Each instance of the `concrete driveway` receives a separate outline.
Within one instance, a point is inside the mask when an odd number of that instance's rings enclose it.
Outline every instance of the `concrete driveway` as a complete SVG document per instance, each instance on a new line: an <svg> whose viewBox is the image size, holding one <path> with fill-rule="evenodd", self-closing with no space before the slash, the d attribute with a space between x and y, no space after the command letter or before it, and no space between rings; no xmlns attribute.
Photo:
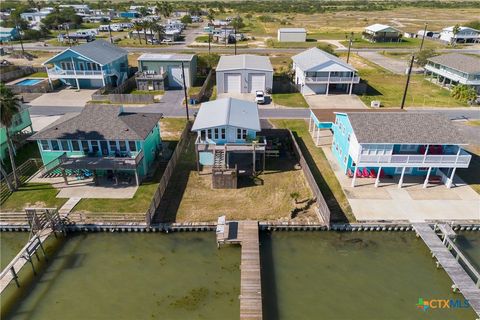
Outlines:
<svg viewBox="0 0 480 320"><path fill-rule="evenodd" d="M405 74L406 69L408 66L408 62L405 60L397 59L388 57L377 52L371 51L358 51L358 55L372 62L393 73L400 74ZM411 72L422 72L422 69L417 67L413 67Z"/></svg>
<svg viewBox="0 0 480 320"><path fill-rule="evenodd" d="M84 107L86 103L92 99L91 96L97 90L87 89L81 89L79 92L75 89L65 89L58 91L54 92L46 93L35 99L29 102L29 105L33 107L45 106L54 107Z"/></svg>
<svg viewBox="0 0 480 320"><path fill-rule="evenodd" d="M338 94L333 94L329 95L309 95L304 97L311 109L363 109L367 108L364 103L360 100L358 96L354 95Z"/></svg>
<svg viewBox="0 0 480 320"><path fill-rule="evenodd" d="M220 93L217 95L217 99L225 98L229 97L247 101L255 102L255 94L253 93ZM266 94L265 97L265 103L257 106L261 109L264 108L268 109L275 107L270 95Z"/></svg>

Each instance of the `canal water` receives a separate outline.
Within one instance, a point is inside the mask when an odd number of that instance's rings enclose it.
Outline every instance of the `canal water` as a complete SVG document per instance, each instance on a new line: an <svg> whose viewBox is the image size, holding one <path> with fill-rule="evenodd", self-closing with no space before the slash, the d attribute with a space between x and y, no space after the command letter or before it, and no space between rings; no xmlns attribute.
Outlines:
<svg viewBox="0 0 480 320"><path fill-rule="evenodd" d="M2 271L19 252L27 242L29 234L26 232L0 232L0 265Z"/></svg>
<svg viewBox="0 0 480 320"><path fill-rule="evenodd" d="M213 232L193 233L78 233L69 236L67 241L51 239L46 245L47 252L52 259L33 280L30 285L17 289L13 283L5 294L1 296L2 319L55 319L60 317L68 319L239 319L240 248L226 246L217 250ZM416 307L419 299L463 299L463 295L450 292L451 281L442 269L437 269L424 243L411 232L274 232L262 232L261 237L262 284L265 319L393 319L476 319L472 309L422 310ZM15 256L28 237L28 233L1 233L2 264ZM478 260L480 236L479 232L461 233L468 245L460 247Z"/></svg>
<svg viewBox="0 0 480 320"><path fill-rule="evenodd" d="M458 235L455 241L455 243L476 270L480 270L480 232L472 231L464 231L462 232L457 232Z"/></svg>

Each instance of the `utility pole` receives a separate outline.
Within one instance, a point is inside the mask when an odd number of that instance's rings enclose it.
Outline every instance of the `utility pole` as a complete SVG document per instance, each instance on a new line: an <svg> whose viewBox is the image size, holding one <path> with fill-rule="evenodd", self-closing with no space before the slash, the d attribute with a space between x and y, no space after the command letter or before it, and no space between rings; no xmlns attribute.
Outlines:
<svg viewBox="0 0 480 320"><path fill-rule="evenodd" d="M224 28L224 32L225 44L224 44L226 48L227 44L227 40L228 42L227 35L227 26L225 23Z"/></svg>
<svg viewBox="0 0 480 320"><path fill-rule="evenodd" d="M208 37L208 53L210 56L211 50L211 33L209 30Z"/></svg>
<svg viewBox="0 0 480 320"><path fill-rule="evenodd" d="M411 70L412 72L412 67L414 62L415 56L413 53L412 56L409 67L407 77L404 93L402 98L401 107L399 108L404 109L404 106L406 98L408 88L410 80Z"/></svg>
<svg viewBox="0 0 480 320"><path fill-rule="evenodd" d="M23 32L19 26L20 25L16 24L15 28L17 31L19 35L20 45L21 43L22 56L25 56L25 54L23 42Z"/></svg>
<svg viewBox="0 0 480 320"><path fill-rule="evenodd" d="M188 102L187 91L185 77L184 67L184 63L182 62L181 61L182 73L183 84L184 92L185 103L186 113L187 121L189 121L189 117Z"/></svg>
<svg viewBox="0 0 480 320"><path fill-rule="evenodd" d="M109 30L110 42L113 44L112 32L111 27L110 21L109 20L108 26Z"/></svg>
<svg viewBox="0 0 480 320"><path fill-rule="evenodd" d="M234 55L237 55L237 41L236 32L236 28L234 28Z"/></svg>
<svg viewBox="0 0 480 320"><path fill-rule="evenodd" d="M423 47L426 34L427 29L427 25L429 24L425 23L424 30L421 43L420 48L419 52L420 51L422 51Z"/></svg>
<svg viewBox="0 0 480 320"><path fill-rule="evenodd" d="M348 63L349 61L351 49L353 38L354 33L352 31L350 35L348 50L346 63L347 62Z"/></svg>

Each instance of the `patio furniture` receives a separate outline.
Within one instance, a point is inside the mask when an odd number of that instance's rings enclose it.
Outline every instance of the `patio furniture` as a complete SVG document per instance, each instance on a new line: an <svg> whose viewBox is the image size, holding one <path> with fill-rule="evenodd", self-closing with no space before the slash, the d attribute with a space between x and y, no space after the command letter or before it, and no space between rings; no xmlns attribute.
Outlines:
<svg viewBox="0 0 480 320"><path fill-rule="evenodd" d="M362 176L366 178L369 177L370 177L370 173L367 168L363 168L362 172Z"/></svg>
<svg viewBox="0 0 480 320"><path fill-rule="evenodd" d="M434 183L438 184L442 182L442 180L440 176L434 175L435 176L430 176L428 182L430 183Z"/></svg>
<svg viewBox="0 0 480 320"><path fill-rule="evenodd" d="M362 171L359 167L356 174L357 179L358 178L362 178L363 176L362 172L360 171Z"/></svg>
<svg viewBox="0 0 480 320"><path fill-rule="evenodd" d="M375 169L371 169L369 175L370 178L376 178L377 176L377 174Z"/></svg>

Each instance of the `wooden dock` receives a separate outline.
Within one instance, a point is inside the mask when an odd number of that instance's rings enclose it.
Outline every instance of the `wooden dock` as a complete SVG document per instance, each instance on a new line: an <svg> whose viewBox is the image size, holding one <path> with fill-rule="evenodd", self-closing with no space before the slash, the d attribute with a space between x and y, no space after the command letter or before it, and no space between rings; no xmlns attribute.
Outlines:
<svg viewBox="0 0 480 320"><path fill-rule="evenodd" d="M31 263L34 272L35 274L35 270L33 265L32 256L36 255L38 259L37 251L39 247L42 249L44 256L43 244L45 241L53 232L51 228L46 228L31 238L28 242L12 260L5 268L0 275L0 295L7 287L11 281L15 280L17 286L20 286L18 279L18 274L28 261Z"/></svg>
<svg viewBox="0 0 480 320"><path fill-rule="evenodd" d="M463 268L428 223L413 223L412 225L416 232L423 240L439 263L447 273L453 282L455 287L463 294L464 298L468 300L470 305L479 317L480 315L480 290L472 279ZM448 232L446 236L449 236Z"/></svg>
<svg viewBox="0 0 480 320"><path fill-rule="evenodd" d="M262 300L261 279L259 239L259 230L257 221L249 221L229 222L219 219L219 223L217 227L217 244L241 244L241 263L240 267L241 271L240 306L240 319L253 319L257 320L262 319Z"/></svg>

